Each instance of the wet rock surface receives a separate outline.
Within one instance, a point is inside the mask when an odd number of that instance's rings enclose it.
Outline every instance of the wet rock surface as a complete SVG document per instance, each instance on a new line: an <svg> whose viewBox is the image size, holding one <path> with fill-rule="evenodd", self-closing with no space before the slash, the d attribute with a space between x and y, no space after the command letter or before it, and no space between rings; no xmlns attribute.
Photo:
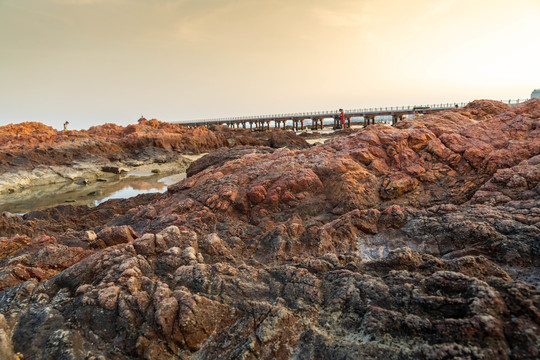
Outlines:
<svg viewBox="0 0 540 360"><path fill-rule="evenodd" d="M218 151L194 164L190 176L163 194L109 201L95 208L64 206L19 216L4 213L0 219L0 357L9 358L20 352L25 358L150 359L346 359L535 359L540 357L540 299L539 284L540 216L540 99L510 107L494 101L476 101L462 109L405 120L394 127L377 125L303 149L240 148Z"/></svg>

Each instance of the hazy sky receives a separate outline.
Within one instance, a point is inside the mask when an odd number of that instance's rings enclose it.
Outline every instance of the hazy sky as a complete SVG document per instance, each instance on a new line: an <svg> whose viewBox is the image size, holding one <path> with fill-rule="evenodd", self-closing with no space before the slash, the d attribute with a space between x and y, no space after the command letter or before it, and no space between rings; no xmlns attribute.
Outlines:
<svg viewBox="0 0 540 360"><path fill-rule="evenodd" d="M540 0L164 0L0 0L0 125L25 121L39 121L59 128L67 119L75 129L111 122L123 125L136 122L140 115L167 121L229 116L353 108L465 101L481 98L512 99L529 97L533 89L540 88Z"/></svg>

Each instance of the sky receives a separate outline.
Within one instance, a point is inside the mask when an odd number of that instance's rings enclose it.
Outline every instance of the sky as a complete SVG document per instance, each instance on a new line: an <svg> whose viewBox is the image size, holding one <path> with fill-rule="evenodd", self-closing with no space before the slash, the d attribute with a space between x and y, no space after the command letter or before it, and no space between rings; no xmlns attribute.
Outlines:
<svg viewBox="0 0 540 360"><path fill-rule="evenodd" d="M141 115L165 121L174 121L249 115L387 106L413 105L471 101L475 99L527 99L533 90L540 87L540 0L0 0L0 125L30 121L38 121L57 128L69 120L70 128L79 129L106 123L125 125L136 122Z"/></svg>

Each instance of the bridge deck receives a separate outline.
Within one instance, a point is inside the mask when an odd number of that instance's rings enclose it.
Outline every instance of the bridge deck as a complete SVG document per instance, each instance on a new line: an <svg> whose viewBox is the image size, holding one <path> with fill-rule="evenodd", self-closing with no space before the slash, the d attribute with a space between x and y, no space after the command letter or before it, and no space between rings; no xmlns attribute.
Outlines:
<svg viewBox="0 0 540 360"><path fill-rule="evenodd" d="M230 117L208 119L177 121L172 123L193 127L217 124L222 124L233 127L243 125L244 129L247 122L251 128L254 123L258 127L266 125L270 127L267 123L271 122L278 123L290 121L293 123L293 127L303 127L303 122L307 120L316 125L320 122L322 128L324 119L334 118L339 115L337 111L318 111L316 112L292 113L265 115ZM349 126L353 117L360 117L364 119L363 123L366 125L373 121L374 124L374 119L379 116L392 116L392 122L394 123L402 119L403 115L425 114L465 107L466 103L448 103L432 105L412 106L356 109L343 110ZM503 101L510 105L517 104L529 99L520 99L516 100Z"/></svg>

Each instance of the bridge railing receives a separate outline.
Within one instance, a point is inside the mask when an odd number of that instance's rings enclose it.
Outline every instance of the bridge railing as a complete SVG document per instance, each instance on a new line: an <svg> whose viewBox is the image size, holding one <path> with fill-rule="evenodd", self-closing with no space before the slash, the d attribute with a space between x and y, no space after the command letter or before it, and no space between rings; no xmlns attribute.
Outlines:
<svg viewBox="0 0 540 360"><path fill-rule="evenodd" d="M333 117L338 115L338 111L329 111L324 111L274 114L268 115L238 116L234 117L226 117L207 119L175 121L176 124L204 124L243 121L252 121L263 120L267 121L280 120L290 120L294 118L326 118ZM468 104L464 102L458 103L452 103L425 105L406 106L386 107L382 107L355 109L350 109L344 110L345 116L363 116L363 114L376 115L377 113L400 112L410 112L416 109L420 111L425 110L439 110L452 109L457 107L461 108ZM510 99L500 101L509 105L515 105L526 101L530 99L519 99L515 100Z"/></svg>

